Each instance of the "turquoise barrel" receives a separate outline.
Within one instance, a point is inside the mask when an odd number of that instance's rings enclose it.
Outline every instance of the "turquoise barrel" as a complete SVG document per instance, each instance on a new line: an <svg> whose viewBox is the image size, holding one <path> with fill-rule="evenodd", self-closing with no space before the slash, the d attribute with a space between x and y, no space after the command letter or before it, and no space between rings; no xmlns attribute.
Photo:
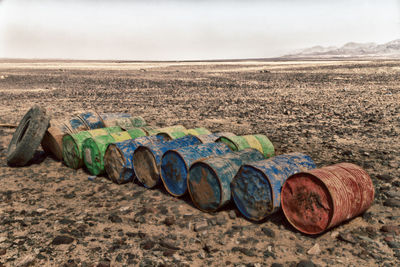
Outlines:
<svg viewBox="0 0 400 267"><path fill-rule="evenodd" d="M91 111L89 112L85 112L78 115L78 116L86 125L89 129L95 129L104 128L105 126L101 118L97 113L98 112Z"/></svg>
<svg viewBox="0 0 400 267"><path fill-rule="evenodd" d="M126 183L130 181L134 180L133 161L133 155L137 147L144 146L165 141L162 136L145 136L133 139L120 142L113 143L108 146L104 158L104 164L106 172L109 178L114 182L119 184Z"/></svg>
<svg viewBox="0 0 400 267"><path fill-rule="evenodd" d="M161 178L166 189L170 194L177 197L185 194L187 190L187 177L189 172L189 168L192 163L198 160L213 156L219 156L231 152L231 149L226 144L218 143L207 143L185 147L168 151L164 153L161 162Z"/></svg>
<svg viewBox="0 0 400 267"><path fill-rule="evenodd" d="M189 169L188 188L191 198L196 207L203 211L210 212L215 211L229 202L231 198L231 192L230 185L232 180L241 166L242 165L251 162L265 159L262 153L256 149L248 148L243 150L234 152L230 152L222 156L212 157L193 163Z"/></svg>
<svg viewBox="0 0 400 267"><path fill-rule="evenodd" d="M148 188L152 188L156 186L160 181L160 171L161 159L164 153L169 150L188 146L201 144L201 142L196 136L189 135L164 143L158 143L145 146L139 146L135 151L133 157L133 165L135 174L137 178L144 186Z"/></svg>
<svg viewBox="0 0 400 267"><path fill-rule="evenodd" d="M242 166L232 181L231 186L232 198L238 209L244 216L253 221L261 221L269 215L277 211L281 206L281 190L282 186L288 177L294 174L316 168L314 161L307 155L300 153L291 153L289 154L281 155L265 160L249 163Z"/></svg>

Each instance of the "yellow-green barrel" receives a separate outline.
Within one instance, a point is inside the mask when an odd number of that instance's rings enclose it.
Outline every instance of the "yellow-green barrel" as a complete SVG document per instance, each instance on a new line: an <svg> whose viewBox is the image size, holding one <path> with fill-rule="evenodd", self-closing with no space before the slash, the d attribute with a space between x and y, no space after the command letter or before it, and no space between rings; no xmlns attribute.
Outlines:
<svg viewBox="0 0 400 267"><path fill-rule="evenodd" d="M167 131L158 133L157 135L163 136L165 138L169 140L172 140L183 137L187 135L192 135L196 136L203 135L208 135L212 133L207 129L202 127L201 128L197 128L180 131L175 131L169 132Z"/></svg>
<svg viewBox="0 0 400 267"><path fill-rule="evenodd" d="M217 142L221 142L226 144L234 151L240 151L247 148L253 148L258 150L263 154L265 158L269 158L275 155L274 147L271 141L264 135L257 134L255 135L233 136L223 136L218 139Z"/></svg>
<svg viewBox="0 0 400 267"><path fill-rule="evenodd" d="M83 131L75 134L68 134L64 135L62 139L62 143L63 149L62 148L63 159L66 165L73 169L77 169L83 166L82 147L83 142L88 138L97 136L106 135L112 133L121 132L122 130L119 126L97 129L87 131Z"/></svg>

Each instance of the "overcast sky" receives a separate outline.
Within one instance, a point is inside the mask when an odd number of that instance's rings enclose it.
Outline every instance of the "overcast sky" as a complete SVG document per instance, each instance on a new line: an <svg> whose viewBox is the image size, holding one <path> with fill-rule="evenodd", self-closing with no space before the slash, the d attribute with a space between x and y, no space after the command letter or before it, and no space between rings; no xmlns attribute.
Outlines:
<svg viewBox="0 0 400 267"><path fill-rule="evenodd" d="M281 56L295 50L316 45L331 46L340 46L350 41L383 43L400 38L400 0L375 1L365 0L338 0L332 1L314 0L275 0L271 1L243 0L167 0L161 1L151 0L117 1L73 0L0 0L0 58L49 58L94 59L152 60L236 59L241 58L261 58Z"/></svg>

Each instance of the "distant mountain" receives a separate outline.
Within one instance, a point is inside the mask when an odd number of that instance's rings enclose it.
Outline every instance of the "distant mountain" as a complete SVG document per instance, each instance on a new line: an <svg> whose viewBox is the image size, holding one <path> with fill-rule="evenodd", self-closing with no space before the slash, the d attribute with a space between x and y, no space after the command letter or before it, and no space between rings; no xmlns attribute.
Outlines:
<svg viewBox="0 0 400 267"><path fill-rule="evenodd" d="M283 56L283 58L396 58L400 58L400 39L398 39L384 44L368 43L359 43L351 42L347 43L341 47L337 47L331 46L330 47L316 46L293 52L294 53Z"/></svg>

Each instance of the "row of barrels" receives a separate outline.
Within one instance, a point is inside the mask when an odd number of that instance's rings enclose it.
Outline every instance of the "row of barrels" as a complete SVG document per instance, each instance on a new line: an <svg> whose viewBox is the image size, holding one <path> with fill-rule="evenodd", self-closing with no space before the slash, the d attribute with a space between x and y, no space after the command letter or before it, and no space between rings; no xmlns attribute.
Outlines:
<svg viewBox="0 0 400 267"><path fill-rule="evenodd" d="M121 127L118 119L114 119L114 124L107 127L73 133L64 133L62 137L62 156L66 165L75 169L84 166L93 175L106 173L111 180L120 184L136 180L148 188L153 188L162 183L172 196L178 197L189 194L195 206L201 210L208 212L216 211L232 200L240 212L247 218L254 221L260 221L281 209L289 222L299 231L309 234L318 234L362 213L371 206L374 198L374 190L371 179L363 169L353 164L342 163L317 169L313 160L308 156L301 153L293 153L276 156L273 144L265 135L236 136L232 133L212 133L204 128L187 129L180 125L158 129L147 125L143 122L138 128L134 125Z"/></svg>

